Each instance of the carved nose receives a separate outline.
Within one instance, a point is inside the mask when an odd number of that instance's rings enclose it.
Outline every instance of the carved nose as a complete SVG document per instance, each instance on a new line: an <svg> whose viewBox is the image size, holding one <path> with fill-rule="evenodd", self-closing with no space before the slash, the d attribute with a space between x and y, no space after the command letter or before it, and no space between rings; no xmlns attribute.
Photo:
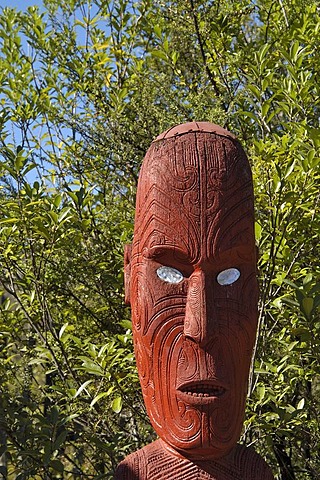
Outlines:
<svg viewBox="0 0 320 480"><path fill-rule="evenodd" d="M212 286L213 278L206 278L206 274L202 271L195 271L189 279L189 281L184 326L184 335L194 341L201 346L204 346L212 337L214 331L215 317L213 306L212 295L213 284Z"/></svg>

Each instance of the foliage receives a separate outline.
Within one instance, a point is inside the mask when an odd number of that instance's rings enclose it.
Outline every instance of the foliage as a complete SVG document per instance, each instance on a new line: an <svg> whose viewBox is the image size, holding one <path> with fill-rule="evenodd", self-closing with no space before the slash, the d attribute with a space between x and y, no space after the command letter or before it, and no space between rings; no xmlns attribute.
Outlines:
<svg viewBox="0 0 320 480"><path fill-rule="evenodd" d="M319 217L319 35L320 21L317 3L298 0L175 1L44 0L42 8L31 7L23 13L8 7L0 12L0 175L0 277L3 293L0 316L0 405L1 473L9 479L110 478L119 459L153 439L140 394L133 356L129 312L123 306L122 273L123 244L131 239L135 189L140 162L153 137L173 124L194 120L210 120L232 130L245 145L253 165L257 215L256 229L260 253L261 298L259 328L243 441L250 443L267 458L279 480L317 479L319 468L319 315L320 293L318 257Z"/></svg>

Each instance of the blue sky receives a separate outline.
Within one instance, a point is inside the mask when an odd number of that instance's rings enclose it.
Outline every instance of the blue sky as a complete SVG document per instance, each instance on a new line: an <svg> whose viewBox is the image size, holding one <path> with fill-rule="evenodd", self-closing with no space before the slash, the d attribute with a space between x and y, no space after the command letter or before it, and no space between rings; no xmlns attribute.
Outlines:
<svg viewBox="0 0 320 480"><path fill-rule="evenodd" d="M16 8L19 10L24 10L28 8L29 6L38 5L38 6L42 5L42 1L40 0L0 0L0 7L9 7Z"/></svg>

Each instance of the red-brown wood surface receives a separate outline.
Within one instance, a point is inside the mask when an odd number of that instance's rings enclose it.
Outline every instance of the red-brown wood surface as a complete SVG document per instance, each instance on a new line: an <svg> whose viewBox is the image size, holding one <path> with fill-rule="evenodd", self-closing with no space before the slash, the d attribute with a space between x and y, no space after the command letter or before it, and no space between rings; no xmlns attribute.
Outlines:
<svg viewBox="0 0 320 480"><path fill-rule="evenodd" d="M254 234L253 192L250 166L243 150L233 135L220 127L206 122L195 122L175 127L160 135L152 144L146 155L140 174L137 196L133 249L127 247L125 258L126 299L131 305L136 359L145 403L152 424L161 440L130 456L119 467L115 478L164 479L168 478L251 479L273 478L263 461L253 451L237 446L242 427L249 370L256 333L258 289L256 277L256 254ZM237 468L231 467L239 448L244 449L241 455L246 474L242 473L240 459L236 460ZM154 464L161 455L154 455L160 444L165 446L165 453L158 466ZM162 461L175 465L164 475ZM216 462L223 457L224 474ZM253 465L257 465L255 475L250 465L250 457ZM203 470L204 462L214 466Z"/></svg>
<svg viewBox="0 0 320 480"><path fill-rule="evenodd" d="M210 459L206 460L198 460L191 461L186 457L178 456L168 450L162 440L157 440L136 452L128 456L119 466L116 475L116 480L225 480L275 480L270 469L261 457L255 453L253 449L238 445L228 455L215 460Z"/></svg>

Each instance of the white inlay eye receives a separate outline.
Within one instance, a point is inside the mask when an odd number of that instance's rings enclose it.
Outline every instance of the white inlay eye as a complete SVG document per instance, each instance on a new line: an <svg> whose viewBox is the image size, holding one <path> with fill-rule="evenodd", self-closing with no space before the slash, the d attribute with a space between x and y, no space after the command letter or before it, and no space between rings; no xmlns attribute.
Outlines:
<svg viewBox="0 0 320 480"><path fill-rule="evenodd" d="M240 276L240 272L238 269L234 268L230 268L220 272L217 276L217 282L221 285L228 285L232 284L238 280Z"/></svg>
<svg viewBox="0 0 320 480"><path fill-rule="evenodd" d="M179 283L183 280L183 276L181 272L174 268L166 266L162 266L157 269L157 276L163 281L168 283L175 284Z"/></svg>

